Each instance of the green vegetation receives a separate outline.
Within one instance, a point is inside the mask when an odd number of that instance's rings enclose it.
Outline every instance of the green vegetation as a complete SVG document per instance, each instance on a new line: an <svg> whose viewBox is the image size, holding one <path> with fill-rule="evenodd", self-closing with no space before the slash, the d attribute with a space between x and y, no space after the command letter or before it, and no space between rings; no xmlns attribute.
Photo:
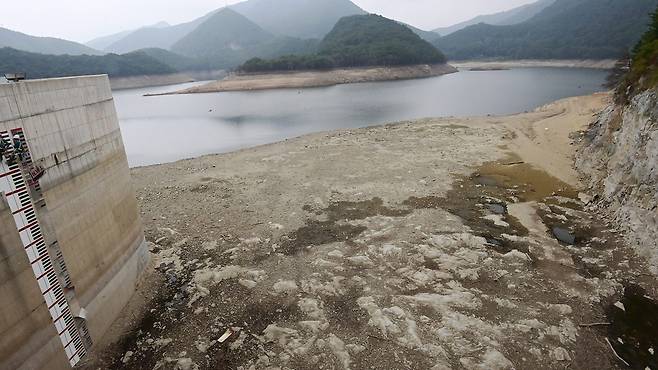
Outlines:
<svg viewBox="0 0 658 370"><path fill-rule="evenodd" d="M111 77L123 77L141 75L152 75L174 73L175 69L156 60L144 52L135 52L123 55L110 54L102 56L95 56L83 55L79 56L65 55L49 55L26 52L10 48L1 48L0 53L0 74L18 72L25 72L29 78L44 78L100 74L107 74Z"/></svg>
<svg viewBox="0 0 658 370"><path fill-rule="evenodd" d="M556 0L556 2L544 9L532 18L520 24L504 26L481 24L471 26L439 39L434 44L453 60L488 58L509 59L596 59L618 58L636 43L644 31L649 19L648 15L658 4L658 0L634 0L630 1L610 0Z"/></svg>
<svg viewBox="0 0 658 370"><path fill-rule="evenodd" d="M240 67L242 71L249 72L296 71L294 70L322 70L334 68L335 64L333 60L323 56L315 55L288 55L273 59L266 60L259 58L252 58L246 62Z"/></svg>
<svg viewBox="0 0 658 370"><path fill-rule="evenodd" d="M617 89L617 96L626 99L641 91L658 86L658 9L652 13L649 29L643 36L632 52L630 70L622 80Z"/></svg>
<svg viewBox="0 0 658 370"><path fill-rule="evenodd" d="M434 47L429 43L423 40L409 28L394 21L377 15L356 15L342 18L320 44L316 54L306 55L290 55L271 60L265 60L258 58L251 59L241 66L241 70L248 72L256 72L286 70L326 69L340 67L379 66L394 66L420 64L436 64L445 62L445 57Z"/></svg>
<svg viewBox="0 0 658 370"><path fill-rule="evenodd" d="M396 65L405 65L427 63L440 63L445 62L443 55L429 43L423 40L409 28L394 21L377 15L343 17L324 39L320 46L319 55L330 57L338 66Z"/></svg>

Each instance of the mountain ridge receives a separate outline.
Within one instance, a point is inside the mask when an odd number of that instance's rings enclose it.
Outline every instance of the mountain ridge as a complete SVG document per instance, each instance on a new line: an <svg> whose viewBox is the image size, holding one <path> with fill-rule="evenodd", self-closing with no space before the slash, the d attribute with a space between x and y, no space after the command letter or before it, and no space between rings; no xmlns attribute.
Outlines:
<svg viewBox="0 0 658 370"><path fill-rule="evenodd" d="M62 39L50 37L42 37L29 35L24 33L0 27L0 48L7 47L33 53L57 55L81 55L85 54L90 55L99 55L104 53L82 44Z"/></svg>
<svg viewBox="0 0 658 370"><path fill-rule="evenodd" d="M272 34L301 38L322 38L330 31L338 20L345 16L368 13L351 1L347 0L249 0L237 4L231 5L230 8L246 17Z"/></svg>
<svg viewBox="0 0 658 370"><path fill-rule="evenodd" d="M644 31L649 15L658 5L658 0L634 0L630 2L614 0L557 0L528 21L515 25L501 26L477 24L436 40L433 44L441 50L452 60L481 59L615 59L621 56L635 44Z"/></svg>
<svg viewBox="0 0 658 370"><path fill-rule="evenodd" d="M113 34L102 36L95 38L84 43L85 45L98 50L104 50L111 45L132 33L142 28L162 28L171 26L168 22L161 21L155 24L134 29L121 31Z"/></svg>
<svg viewBox="0 0 658 370"><path fill-rule="evenodd" d="M533 3L527 4L505 11L489 14L477 16L466 21L462 22L446 27L440 27L431 31L438 34L441 36L445 36L475 24L483 23L493 25L511 25L521 23L530 19L547 7L553 4L556 0L539 0Z"/></svg>
<svg viewBox="0 0 658 370"><path fill-rule="evenodd" d="M105 51L119 54L147 48L157 48L169 50L178 42L215 14L228 8L242 15L273 35L307 39L321 38L330 30L338 19L344 15L361 14L366 12L348 0L250 0L216 9L200 17L187 22L162 28L144 27L133 31L106 47ZM114 36L115 34L101 37L101 39Z"/></svg>
<svg viewBox="0 0 658 370"><path fill-rule="evenodd" d="M165 27L143 27L132 32L125 37L113 43L104 50L106 51L121 54L126 53L145 48L159 48L168 50L177 42L195 29L206 20L221 9L216 9L200 17L196 18L191 21Z"/></svg>
<svg viewBox="0 0 658 370"><path fill-rule="evenodd" d="M384 66L398 66L420 64L440 64L446 62L443 54L428 42L424 40L408 27L396 21L378 15L370 14L348 16L341 18L332 29L319 44L317 53L308 55L289 55L271 60L265 60L258 58L253 58L242 65L241 70L248 72L258 72L292 70L327 69L349 67Z"/></svg>

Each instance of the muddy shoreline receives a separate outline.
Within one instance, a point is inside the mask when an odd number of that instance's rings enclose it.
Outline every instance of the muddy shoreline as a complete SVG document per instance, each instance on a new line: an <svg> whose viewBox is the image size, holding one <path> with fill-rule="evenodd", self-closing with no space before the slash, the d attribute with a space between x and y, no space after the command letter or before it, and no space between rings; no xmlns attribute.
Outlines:
<svg viewBox="0 0 658 370"><path fill-rule="evenodd" d="M584 129L609 98L604 94L561 100L528 113L502 117L426 119L366 128L313 134L255 148L132 170L146 230L155 258L154 278L144 283L141 297L150 297L115 324L113 343L89 359L88 368L228 368L361 369L378 368L384 360L390 369L492 368L621 369L620 354L636 368L653 365L654 336L646 332L645 315L634 312L653 312L658 286L644 263L598 215L591 211L573 165L573 156Z"/></svg>
<svg viewBox="0 0 658 370"><path fill-rule="evenodd" d="M111 89L116 91L120 90L171 85L199 81L205 81L222 78L226 76L227 72L223 70L216 70L214 71L197 71L181 72L172 74L158 75L146 75L126 77L110 78Z"/></svg>
<svg viewBox="0 0 658 370"><path fill-rule="evenodd" d="M257 74L233 74L224 79L186 89L160 94L146 95L148 96L218 92L300 88L332 86L342 84L410 79L433 77L457 72L456 68L446 64L439 65L424 65L393 67L378 67L339 69L324 71L280 72Z"/></svg>
<svg viewBox="0 0 658 370"><path fill-rule="evenodd" d="M605 60L499 60L477 60L455 61L451 62L452 65L460 69L465 69L477 71L498 70L502 70L516 68L580 68L603 69L607 70L615 67L616 60L607 59Z"/></svg>

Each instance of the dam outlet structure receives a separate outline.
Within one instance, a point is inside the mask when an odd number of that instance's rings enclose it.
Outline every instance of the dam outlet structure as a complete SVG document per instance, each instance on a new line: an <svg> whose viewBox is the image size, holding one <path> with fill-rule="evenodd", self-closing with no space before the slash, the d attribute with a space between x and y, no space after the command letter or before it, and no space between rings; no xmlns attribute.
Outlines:
<svg viewBox="0 0 658 370"><path fill-rule="evenodd" d="M78 365L105 333L131 297L149 260L149 256L108 77L103 75L24 81L0 85L0 225L0 369L68 369Z"/></svg>

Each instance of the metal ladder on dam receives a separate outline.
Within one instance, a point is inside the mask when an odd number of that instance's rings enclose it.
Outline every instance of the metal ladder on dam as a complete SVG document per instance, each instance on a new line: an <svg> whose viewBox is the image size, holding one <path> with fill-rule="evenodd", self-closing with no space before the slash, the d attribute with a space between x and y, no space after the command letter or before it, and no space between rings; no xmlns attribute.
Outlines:
<svg viewBox="0 0 658 370"><path fill-rule="evenodd" d="M31 155L21 127L7 131L0 131L0 138L11 144L13 136L18 134L24 151L19 155L8 150L8 157L14 157L13 162L4 158L0 162L0 196L4 196L10 208L19 235L43 298L51 317L52 321L70 364L73 368L84 356L92 343L84 320L74 318L65 292L73 288L63 255L56 242L47 245L37 213L33 199L37 197L39 205L44 206L37 175L43 175L43 170L32 162Z"/></svg>

